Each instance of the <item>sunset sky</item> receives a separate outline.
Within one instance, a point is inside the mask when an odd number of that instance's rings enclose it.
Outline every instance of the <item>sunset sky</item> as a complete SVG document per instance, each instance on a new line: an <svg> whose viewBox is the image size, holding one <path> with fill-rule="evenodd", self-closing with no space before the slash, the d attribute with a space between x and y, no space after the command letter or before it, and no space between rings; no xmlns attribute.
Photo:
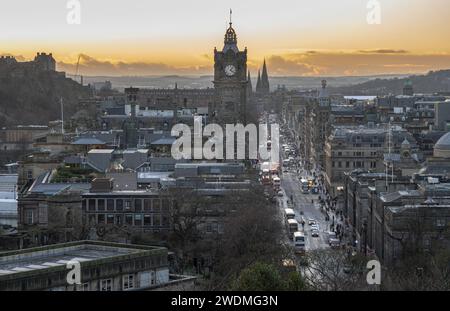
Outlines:
<svg viewBox="0 0 450 311"><path fill-rule="evenodd" d="M66 20L68 0L16 0L2 1L0 13L0 55L15 55L19 61L32 58L37 51L52 52L58 62L58 69L72 74L79 54L82 54L80 72L85 75L129 75L190 74L197 75L212 74L213 52L214 47L221 49L231 7L233 11L233 25L238 35L239 49L248 48L249 68L254 76L264 57L266 57L271 75L308 76L362 75L395 73L422 73L430 70L450 68L450 0L378 0L381 5L381 25L371 25L366 22L368 0L229 0L225 1L205 0L81 0L81 25L69 25Z"/></svg>

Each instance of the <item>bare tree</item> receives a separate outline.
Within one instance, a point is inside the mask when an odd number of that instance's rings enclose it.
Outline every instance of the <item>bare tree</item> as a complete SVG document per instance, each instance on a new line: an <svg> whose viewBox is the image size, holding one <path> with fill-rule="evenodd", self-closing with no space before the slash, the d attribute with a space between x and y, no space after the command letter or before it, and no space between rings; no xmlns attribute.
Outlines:
<svg viewBox="0 0 450 311"><path fill-rule="evenodd" d="M218 266L216 270L215 279L211 284L211 289L226 289L242 270L257 262L262 262L279 265L287 255L289 251L283 244L281 224L276 216L276 207L267 200L261 187L255 187L247 191L243 191L232 193L226 196L224 203L231 208L224 222L224 233L217 249L217 260Z"/></svg>
<svg viewBox="0 0 450 311"><path fill-rule="evenodd" d="M368 288L364 273L367 260L358 255L353 255L348 253L344 250L322 249L308 252L306 256L307 265L304 269L303 274L310 288L314 290L325 291L360 290Z"/></svg>

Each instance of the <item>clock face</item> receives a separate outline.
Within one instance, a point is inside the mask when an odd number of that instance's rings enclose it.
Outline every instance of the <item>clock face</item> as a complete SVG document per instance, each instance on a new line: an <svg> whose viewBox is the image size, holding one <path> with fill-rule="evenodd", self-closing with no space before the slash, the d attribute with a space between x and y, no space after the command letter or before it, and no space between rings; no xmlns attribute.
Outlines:
<svg viewBox="0 0 450 311"><path fill-rule="evenodd" d="M227 65L225 68L225 73L227 76L231 76L235 75L236 71L236 67L232 65Z"/></svg>

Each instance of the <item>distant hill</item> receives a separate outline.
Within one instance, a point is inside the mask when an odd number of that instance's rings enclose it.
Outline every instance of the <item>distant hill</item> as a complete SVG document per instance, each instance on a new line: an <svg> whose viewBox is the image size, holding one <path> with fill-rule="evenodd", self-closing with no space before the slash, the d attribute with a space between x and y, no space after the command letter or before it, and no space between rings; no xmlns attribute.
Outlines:
<svg viewBox="0 0 450 311"><path fill-rule="evenodd" d="M113 88L120 90L130 86L142 88L174 88L176 83L179 88L202 88L213 87L213 82L214 77L206 75L200 76L191 76L172 75L168 76L120 76L116 77L110 76L84 76L85 84L89 83L111 81ZM396 77L401 78L407 75L399 75L362 76L326 77L277 76L270 76L270 67L269 69L269 81L272 90L276 89L277 85L285 85L287 89L307 90L320 88L321 80L326 79L329 86L341 87L353 85L369 81L377 78L386 79ZM253 72L252 79L252 84L255 88L257 75Z"/></svg>
<svg viewBox="0 0 450 311"><path fill-rule="evenodd" d="M82 86L71 79L67 78L62 74L54 71L34 71L17 75L12 72L6 72L0 68L0 126L20 124L47 124L48 121L60 119L60 99L62 96L64 103L64 111L66 116L73 114L78 100L90 96L90 88Z"/></svg>
<svg viewBox="0 0 450 311"><path fill-rule="evenodd" d="M450 92L450 70L442 70L438 71L432 71L425 75L413 75L408 77L384 79L379 78L358 84L344 87L329 87L331 93L337 93L345 95L375 95L402 94L403 87L409 79L412 83L415 93L423 93L446 92Z"/></svg>

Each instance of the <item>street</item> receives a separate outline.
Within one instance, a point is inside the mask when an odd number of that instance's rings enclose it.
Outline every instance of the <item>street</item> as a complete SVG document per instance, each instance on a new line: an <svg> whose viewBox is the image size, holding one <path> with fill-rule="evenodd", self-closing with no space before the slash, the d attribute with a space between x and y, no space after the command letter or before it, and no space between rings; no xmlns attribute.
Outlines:
<svg viewBox="0 0 450 311"><path fill-rule="evenodd" d="M302 194L301 187L299 180L299 176L293 171L282 174L282 187L285 193L285 197L284 199L285 203L283 208L287 208L287 200L293 195L293 203L290 207L294 209L297 221L301 224L301 216L303 217L306 223L304 229L306 240L306 251L311 250L329 247L327 239L328 239L327 233L329 226L329 222L325 221L325 216L321 211L318 202L318 195L308 194ZM311 228L308 224L308 219L314 219L319 226L319 237L311 237ZM310 202L314 199L314 203Z"/></svg>

